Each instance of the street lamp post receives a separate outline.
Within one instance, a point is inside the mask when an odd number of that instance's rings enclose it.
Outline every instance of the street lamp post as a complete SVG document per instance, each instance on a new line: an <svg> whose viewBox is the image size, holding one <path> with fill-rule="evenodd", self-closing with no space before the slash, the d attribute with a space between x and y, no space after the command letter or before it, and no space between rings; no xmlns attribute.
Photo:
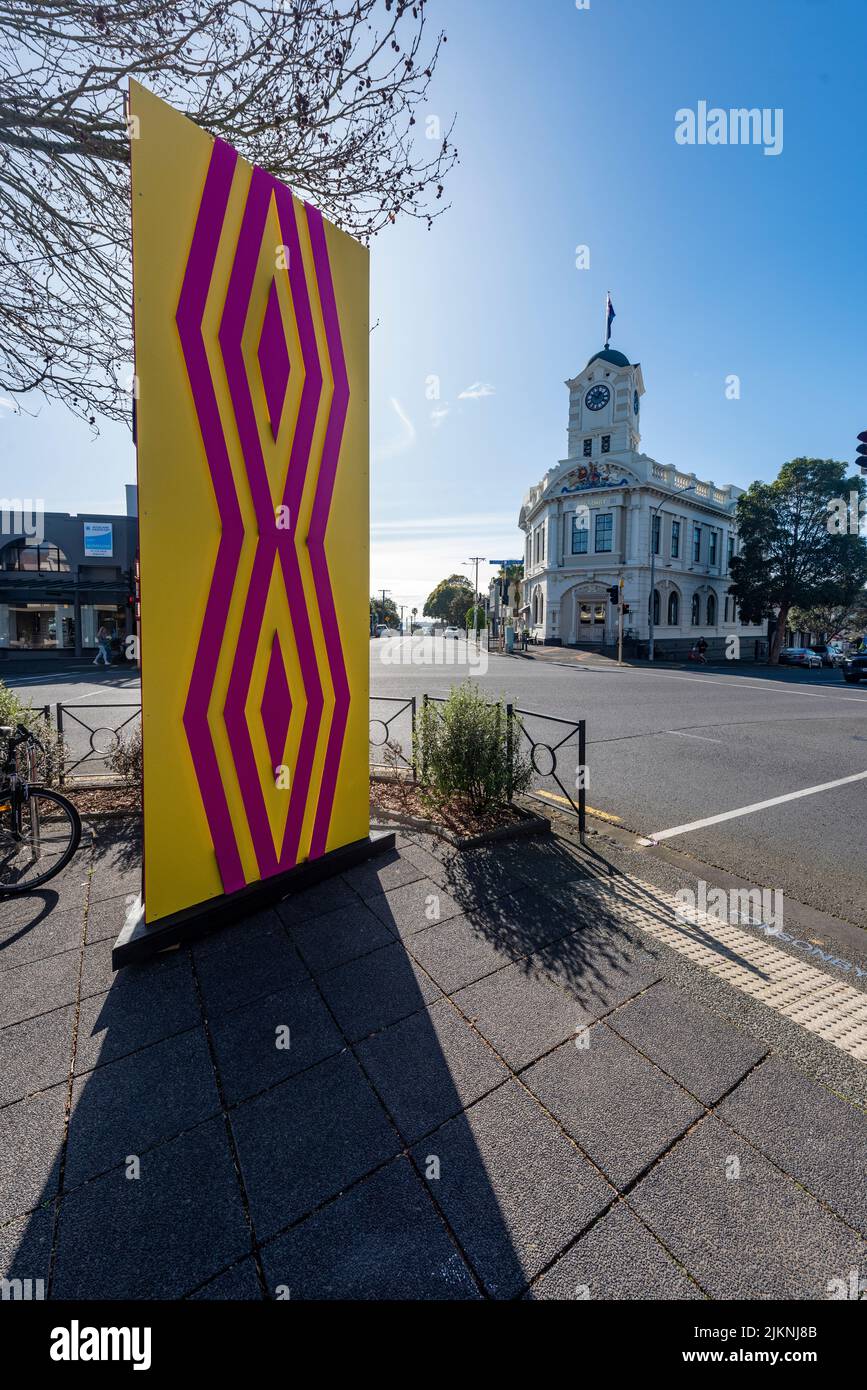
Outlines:
<svg viewBox="0 0 867 1390"><path fill-rule="evenodd" d="M650 535L649 539L650 553L650 586L649 609L649 638L648 659L651 663L654 659L655 645L654 607L655 579L654 519L667 499L663 497L658 504L650 509ZM681 490L685 493L694 491L694 484ZM660 542L661 540L661 525L660 527Z"/></svg>

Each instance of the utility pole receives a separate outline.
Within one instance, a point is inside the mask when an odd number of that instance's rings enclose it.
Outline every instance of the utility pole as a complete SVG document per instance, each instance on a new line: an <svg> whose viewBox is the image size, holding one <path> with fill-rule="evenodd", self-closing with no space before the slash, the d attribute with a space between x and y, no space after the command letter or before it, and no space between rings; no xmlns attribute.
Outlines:
<svg viewBox="0 0 867 1390"><path fill-rule="evenodd" d="M403 616L406 605L400 605L400 629L401 635L403 635L404 629L404 621Z"/></svg>
<svg viewBox="0 0 867 1390"><path fill-rule="evenodd" d="M485 562L485 557L474 556L469 558L468 563L475 565L474 590L473 615L474 631L474 639L478 645L479 634L478 623L478 565Z"/></svg>

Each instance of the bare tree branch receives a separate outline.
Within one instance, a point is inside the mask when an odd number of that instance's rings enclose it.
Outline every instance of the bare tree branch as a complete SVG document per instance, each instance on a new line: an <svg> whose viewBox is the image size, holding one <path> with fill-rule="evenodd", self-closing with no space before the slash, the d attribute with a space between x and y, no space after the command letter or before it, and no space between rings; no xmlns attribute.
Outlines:
<svg viewBox="0 0 867 1390"><path fill-rule="evenodd" d="M417 152L413 129L446 37L427 33L428 0L165 0L0 0L0 389L16 398L35 390L62 403L94 425L99 417L129 420L129 399L123 383L131 368L131 268L129 214L129 149L123 103L129 77L134 77L317 205L342 228L366 241L401 215L431 221L443 212L444 179L457 159L451 124L441 130L437 116L426 117L427 151Z"/></svg>

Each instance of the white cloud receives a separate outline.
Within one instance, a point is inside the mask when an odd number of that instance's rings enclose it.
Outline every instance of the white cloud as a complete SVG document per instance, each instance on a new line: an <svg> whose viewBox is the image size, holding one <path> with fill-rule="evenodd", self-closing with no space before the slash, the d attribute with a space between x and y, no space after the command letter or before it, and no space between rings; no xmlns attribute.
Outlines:
<svg viewBox="0 0 867 1390"><path fill-rule="evenodd" d="M446 405L432 409L430 412L430 419L433 428L439 428L444 420L450 413L450 407Z"/></svg>
<svg viewBox="0 0 867 1390"><path fill-rule="evenodd" d="M15 403L6 397L0 396L0 419L5 412L17 413Z"/></svg>
<svg viewBox="0 0 867 1390"><path fill-rule="evenodd" d="M402 431L400 435L384 444L375 446L373 453L374 459L378 461L388 459L403 453L414 445L416 441L416 429L398 400L392 397L390 403L402 426Z"/></svg>
<svg viewBox="0 0 867 1390"><path fill-rule="evenodd" d="M459 399L481 399L495 394L495 388L491 384L482 382L476 382L459 393Z"/></svg>

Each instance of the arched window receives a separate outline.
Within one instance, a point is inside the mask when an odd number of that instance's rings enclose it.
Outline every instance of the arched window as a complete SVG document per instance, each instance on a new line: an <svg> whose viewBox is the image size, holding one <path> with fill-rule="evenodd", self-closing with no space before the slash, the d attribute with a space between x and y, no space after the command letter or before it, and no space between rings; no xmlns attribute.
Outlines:
<svg viewBox="0 0 867 1390"><path fill-rule="evenodd" d="M660 595L658 590L654 589L652 596L652 604L649 605L652 616L652 622L654 626L660 625L660 614L661 610Z"/></svg>
<svg viewBox="0 0 867 1390"><path fill-rule="evenodd" d="M70 564L65 554L54 543L46 542L36 544L20 539L9 543L0 553L0 570L34 573L65 573L70 571Z"/></svg>
<svg viewBox="0 0 867 1390"><path fill-rule="evenodd" d="M700 624L700 597L698 593L695 593L692 598L691 611L691 619L692 625L696 626Z"/></svg>
<svg viewBox="0 0 867 1390"><path fill-rule="evenodd" d="M712 593L708 595L706 613L707 611L707 626L716 626L717 606L716 595Z"/></svg>
<svg viewBox="0 0 867 1390"><path fill-rule="evenodd" d="M679 596L677 592L673 590L669 595L667 613L668 626L677 626L679 623Z"/></svg>
<svg viewBox="0 0 867 1390"><path fill-rule="evenodd" d="M532 620L534 624L538 621L538 601L539 593L538 589L533 590L532 609Z"/></svg>
<svg viewBox="0 0 867 1390"><path fill-rule="evenodd" d="M538 622L542 625L544 618L544 597L540 589L538 592Z"/></svg>

